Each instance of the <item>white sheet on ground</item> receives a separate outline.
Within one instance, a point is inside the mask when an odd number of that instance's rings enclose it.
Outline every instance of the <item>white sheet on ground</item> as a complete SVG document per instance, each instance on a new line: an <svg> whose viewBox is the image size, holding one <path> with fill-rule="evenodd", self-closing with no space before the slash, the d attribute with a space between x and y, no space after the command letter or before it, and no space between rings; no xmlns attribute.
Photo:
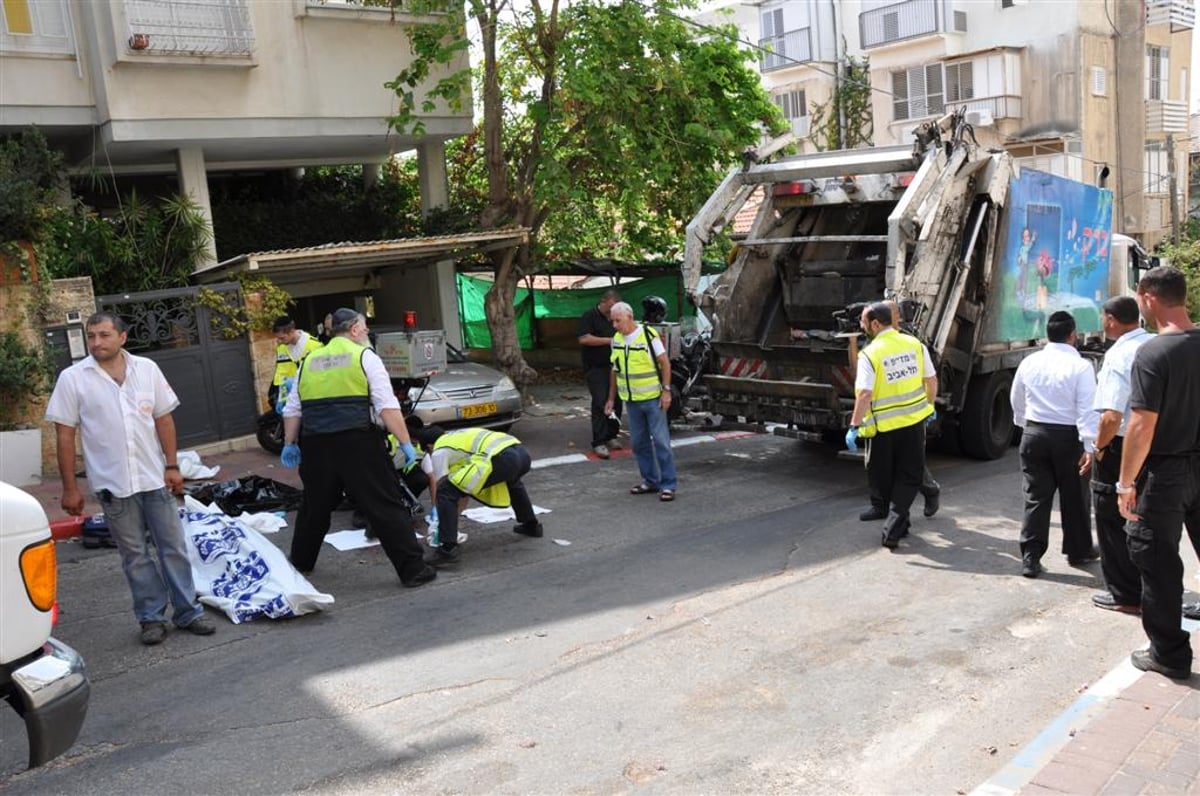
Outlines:
<svg viewBox="0 0 1200 796"><path fill-rule="evenodd" d="M505 508L496 508L483 506L466 509L463 513L468 518L481 523L495 523L515 520L515 514L511 507ZM535 515L549 513L549 509L534 505L533 507Z"/></svg>
<svg viewBox="0 0 1200 796"><path fill-rule="evenodd" d="M217 506L207 506L188 495L180 512L196 588L202 603L223 611L234 624L258 618L286 618L320 610L334 602L332 595L318 592L307 579L294 568L280 549L251 527L226 515Z"/></svg>
<svg viewBox="0 0 1200 796"><path fill-rule="evenodd" d="M274 533L287 526L286 519L271 512L259 512L255 513L244 513L239 515L235 519L261 533L267 534Z"/></svg>
<svg viewBox="0 0 1200 796"><path fill-rule="evenodd" d="M220 466L210 467L204 466L198 453L190 450L177 452L177 462L180 468L180 473L185 480L197 480L213 478L220 470Z"/></svg>

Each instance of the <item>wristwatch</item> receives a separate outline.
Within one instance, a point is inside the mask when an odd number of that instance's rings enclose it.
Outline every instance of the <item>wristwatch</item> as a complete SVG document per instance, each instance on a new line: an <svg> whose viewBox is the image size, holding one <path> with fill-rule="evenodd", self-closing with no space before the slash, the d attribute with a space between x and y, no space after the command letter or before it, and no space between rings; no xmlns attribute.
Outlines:
<svg viewBox="0 0 1200 796"><path fill-rule="evenodd" d="M1134 485L1127 485L1123 484L1118 481L1115 485L1115 490L1117 494L1128 494L1134 491Z"/></svg>

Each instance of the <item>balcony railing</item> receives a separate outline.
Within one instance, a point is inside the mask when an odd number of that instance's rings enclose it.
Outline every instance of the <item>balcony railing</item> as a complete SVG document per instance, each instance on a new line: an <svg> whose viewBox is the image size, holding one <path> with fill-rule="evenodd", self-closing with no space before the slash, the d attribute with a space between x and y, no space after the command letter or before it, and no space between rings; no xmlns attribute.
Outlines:
<svg viewBox="0 0 1200 796"><path fill-rule="evenodd" d="M124 0L125 13L128 25L128 47L131 51L170 55L251 56L255 41L246 0Z"/></svg>
<svg viewBox="0 0 1200 796"><path fill-rule="evenodd" d="M862 12L859 16L860 40L863 48L870 48L925 36L948 32L967 32L966 12L953 9L953 3L948 0L904 0L896 3Z"/></svg>
<svg viewBox="0 0 1200 796"><path fill-rule="evenodd" d="M1189 116L1187 103L1183 101L1146 100L1146 117L1145 124L1147 133L1179 133L1188 131Z"/></svg>
<svg viewBox="0 0 1200 796"><path fill-rule="evenodd" d="M1195 26L1195 8L1193 0L1146 0L1146 24L1151 25L1169 25L1172 33L1185 30L1192 30Z"/></svg>
<svg viewBox="0 0 1200 796"><path fill-rule="evenodd" d="M762 73L798 65L812 60L811 29L807 27L787 32L780 36L766 38L759 40L759 46L769 52L763 54L760 62Z"/></svg>
<svg viewBox="0 0 1200 796"><path fill-rule="evenodd" d="M960 101L949 101L945 103L946 107L956 109L964 106L969 111L975 110L988 112L993 119L1022 119L1022 100L1020 96L1012 95L999 95L991 97L974 98Z"/></svg>

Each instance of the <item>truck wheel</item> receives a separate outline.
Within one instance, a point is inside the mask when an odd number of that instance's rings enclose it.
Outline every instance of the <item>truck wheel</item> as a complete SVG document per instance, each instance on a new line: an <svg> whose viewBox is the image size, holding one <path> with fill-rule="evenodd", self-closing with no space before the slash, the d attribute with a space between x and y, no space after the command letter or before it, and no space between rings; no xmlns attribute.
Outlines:
<svg viewBox="0 0 1200 796"><path fill-rule="evenodd" d="M1012 380L1012 372L1007 369L971 378L964 407L960 419L960 442L965 453L974 458L989 460L1000 458L1010 446L1013 434L1013 414L1009 396Z"/></svg>

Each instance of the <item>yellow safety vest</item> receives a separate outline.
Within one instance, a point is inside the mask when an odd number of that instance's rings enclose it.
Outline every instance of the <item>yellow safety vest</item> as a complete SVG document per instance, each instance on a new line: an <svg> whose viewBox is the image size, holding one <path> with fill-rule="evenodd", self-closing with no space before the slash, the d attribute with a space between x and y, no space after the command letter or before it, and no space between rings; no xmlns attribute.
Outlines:
<svg viewBox="0 0 1200 796"><path fill-rule="evenodd" d="M510 505L511 501L507 484L503 482L484 487L492 472L492 457L504 450L521 443L518 439L508 434L482 429L463 429L443 434L434 445L434 450L447 448L464 452L468 455L449 465L448 478L457 488L489 506L502 508Z"/></svg>
<svg viewBox="0 0 1200 796"><path fill-rule="evenodd" d="M273 386L281 386L286 378L294 378L298 373L300 363L313 351L323 346L316 338L309 336L304 347L299 360L293 359L288 345L278 345L276 351L276 362Z"/></svg>
<svg viewBox="0 0 1200 796"><path fill-rule="evenodd" d="M407 474L415 468L419 466L424 453L419 443L413 441L412 444L417 454L417 458L400 468L402 472ZM393 433L388 433L386 437L387 448L389 457L395 460L400 448L400 443L397 437Z"/></svg>
<svg viewBox="0 0 1200 796"><path fill-rule="evenodd" d="M927 399L924 383L924 347L916 338L893 329L882 332L862 351L873 367L875 376L870 411L860 428L860 436L866 437L915 425L934 413L934 409Z"/></svg>
<svg viewBox="0 0 1200 796"><path fill-rule="evenodd" d="M619 332L614 333L612 340L612 350L611 359L616 376L618 395L622 401L642 401L658 398L663 391L662 380L658 365L650 343L658 336L648 327L643 325L628 339Z"/></svg>
<svg viewBox="0 0 1200 796"><path fill-rule="evenodd" d="M361 361L366 348L342 335L330 340L328 344L308 355L300 368L297 387L301 401L302 431L305 435L336 433L351 430L368 430L376 427L371 418L370 387Z"/></svg>

